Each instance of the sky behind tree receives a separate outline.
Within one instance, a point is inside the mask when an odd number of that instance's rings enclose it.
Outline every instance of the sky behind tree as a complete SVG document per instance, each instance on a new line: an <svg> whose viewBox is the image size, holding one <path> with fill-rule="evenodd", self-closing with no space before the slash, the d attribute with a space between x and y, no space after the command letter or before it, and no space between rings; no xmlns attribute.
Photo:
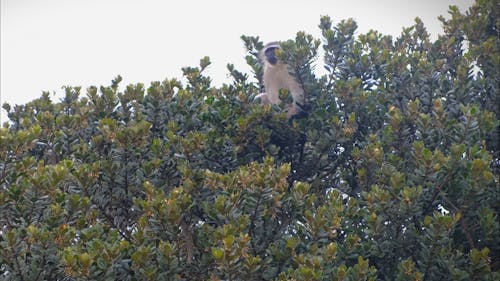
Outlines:
<svg viewBox="0 0 500 281"><path fill-rule="evenodd" d="M367 32L371 29L397 37L403 28L413 25L415 17L420 17L434 40L443 31L437 17L441 15L448 17L448 6L457 5L462 12L472 5L473 0L426 0L420 1L398 0L363 1L358 0L344 1L333 0L291 1L240 0L188 1L76 0L1 0L0 91L1 103L22 104L39 97L44 90L54 93L53 100L58 101L64 91L60 88L66 85L88 87L92 85L109 85L112 79L118 75L123 77L122 88L127 84L140 82L148 86L151 81L161 81L167 78L181 78L183 66L197 66L202 56L209 56L212 62L208 72L216 86L228 81L226 65L231 62L239 70L250 73L244 59L245 51L240 35L259 36L264 42L293 39L297 31L304 31L320 39L319 23L321 15L329 15L336 24L343 19L354 18L358 24L358 34ZM7 121L6 113L2 108L0 123ZM317 65L321 65L320 57Z"/></svg>

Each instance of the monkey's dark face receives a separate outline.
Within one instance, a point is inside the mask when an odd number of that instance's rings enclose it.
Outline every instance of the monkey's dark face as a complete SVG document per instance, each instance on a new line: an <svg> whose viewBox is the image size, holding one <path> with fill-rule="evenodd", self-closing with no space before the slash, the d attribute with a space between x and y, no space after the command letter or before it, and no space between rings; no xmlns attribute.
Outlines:
<svg viewBox="0 0 500 281"><path fill-rule="evenodd" d="M276 65L276 64L278 61L278 59L275 52L278 48L279 47L270 47L266 49L265 50L264 52L266 60L272 65Z"/></svg>

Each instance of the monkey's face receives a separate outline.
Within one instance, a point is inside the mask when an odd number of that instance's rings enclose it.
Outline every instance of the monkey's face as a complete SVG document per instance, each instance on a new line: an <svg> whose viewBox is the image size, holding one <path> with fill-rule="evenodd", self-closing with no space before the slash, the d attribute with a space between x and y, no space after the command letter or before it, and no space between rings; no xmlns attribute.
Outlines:
<svg viewBox="0 0 500 281"><path fill-rule="evenodd" d="M276 65L278 61L278 59L276 55L276 50L279 48L272 46L274 47L270 47L266 48L264 52L265 58L271 65Z"/></svg>

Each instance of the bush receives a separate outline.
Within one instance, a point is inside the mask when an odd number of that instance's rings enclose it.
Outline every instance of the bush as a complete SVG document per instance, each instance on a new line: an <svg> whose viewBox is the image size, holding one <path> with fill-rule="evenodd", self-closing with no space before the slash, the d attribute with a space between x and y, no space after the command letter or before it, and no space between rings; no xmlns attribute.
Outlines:
<svg viewBox="0 0 500 281"><path fill-rule="evenodd" d="M124 91L119 91L120 76L107 87L90 87L82 97L80 87L65 87L65 98L54 104L47 93L32 102L12 108L4 104L11 122L0 129L0 280L498 280L500 264L499 136L500 28L498 1L479 0L464 14L450 6L451 20L442 19L445 33L433 42L419 18L396 39L373 31L355 36L357 25L351 18L334 25L329 17L320 18L321 41L303 33L283 43L282 58L306 91L307 116L288 120L279 106L263 106L252 101L261 89L262 69L255 54L264 46L257 37L242 36L256 81L228 64L233 83L215 89L204 71L211 61L204 57L198 67L183 68L186 86L174 79L153 83L146 89L143 84L128 85ZM312 70L319 47L323 47L326 74L317 78Z"/></svg>

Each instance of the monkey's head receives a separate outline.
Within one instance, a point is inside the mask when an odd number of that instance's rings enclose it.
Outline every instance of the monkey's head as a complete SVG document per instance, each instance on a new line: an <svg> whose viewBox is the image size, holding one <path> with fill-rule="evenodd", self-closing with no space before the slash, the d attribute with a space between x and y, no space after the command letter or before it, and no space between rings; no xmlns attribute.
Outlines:
<svg viewBox="0 0 500 281"><path fill-rule="evenodd" d="M279 60L276 54L276 50L281 48L279 44L279 42L272 42L267 44L266 44L262 50L260 52L259 56L263 63L267 62L273 66L277 64Z"/></svg>

